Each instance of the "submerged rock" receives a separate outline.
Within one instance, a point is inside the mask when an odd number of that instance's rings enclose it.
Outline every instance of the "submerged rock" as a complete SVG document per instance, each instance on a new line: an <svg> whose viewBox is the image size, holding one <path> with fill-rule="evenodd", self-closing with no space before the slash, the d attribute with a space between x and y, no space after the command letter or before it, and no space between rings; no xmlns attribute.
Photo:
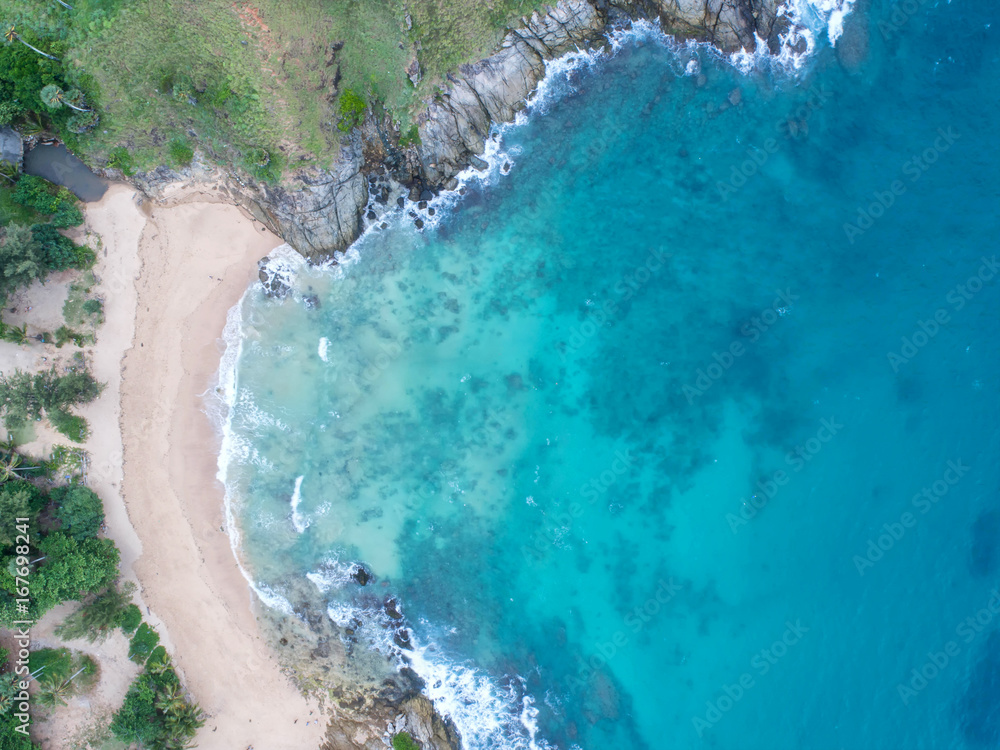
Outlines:
<svg viewBox="0 0 1000 750"><path fill-rule="evenodd" d="M403 620L403 614L399 611L398 602L395 598L388 598L384 604L384 609L387 615L394 620Z"/></svg>
<svg viewBox="0 0 1000 750"><path fill-rule="evenodd" d="M366 586L373 578L369 571L362 565L356 565L355 568L351 574L351 579L360 586Z"/></svg>
<svg viewBox="0 0 1000 750"><path fill-rule="evenodd" d="M278 273L269 267L270 258L266 257L258 261L258 277L264 288L265 294L270 297L280 299L284 298L290 292L290 286L286 283L281 274Z"/></svg>

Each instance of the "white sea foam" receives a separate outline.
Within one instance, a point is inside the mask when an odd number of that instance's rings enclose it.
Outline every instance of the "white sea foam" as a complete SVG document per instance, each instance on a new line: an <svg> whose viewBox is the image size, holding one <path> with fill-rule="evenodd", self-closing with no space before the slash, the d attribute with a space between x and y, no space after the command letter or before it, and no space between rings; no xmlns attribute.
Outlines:
<svg viewBox="0 0 1000 750"><path fill-rule="evenodd" d="M318 344L318 355L320 359L324 362L329 362L328 355L329 339L326 337L321 337Z"/></svg>
<svg viewBox="0 0 1000 750"><path fill-rule="evenodd" d="M411 668L427 683L424 691L440 712L452 719L462 739L463 747L473 750L502 747L506 750L547 750L553 747L538 737L537 715L538 711L531 696L526 693L522 680L513 678L505 688L474 666L454 662L445 657L434 644L420 646L414 637L414 650L406 652Z"/></svg>
<svg viewBox="0 0 1000 750"><path fill-rule="evenodd" d="M310 521L297 511L302 500L301 491L301 486L305 475L301 475L296 478L293 493L291 499L291 517L292 523L297 533L302 534L310 525Z"/></svg>
<svg viewBox="0 0 1000 750"><path fill-rule="evenodd" d="M354 562L345 563L340 560L338 555L334 554L326 558L316 571L307 573L306 576L317 588L323 594L335 589L339 589L354 581L354 577L359 571L361 566Z"/></svg>
<svg viewBox="0 0 1000 750"><path fill-rule="evenodd" d="M816 30L824 29L831 44L835 44L843 32L843 24L846 17L853 9L855 0L788 0L786 14L793 22Z"/></svg>
<svg viewBox="0 0 1000 750"><path fill-rule="evenodd" d="M263 268L272 278L276 278L289 287L294 289L296 277L307 266L308 262L303 256L286 243L279 246L271 251L268 255Z"/></svg>

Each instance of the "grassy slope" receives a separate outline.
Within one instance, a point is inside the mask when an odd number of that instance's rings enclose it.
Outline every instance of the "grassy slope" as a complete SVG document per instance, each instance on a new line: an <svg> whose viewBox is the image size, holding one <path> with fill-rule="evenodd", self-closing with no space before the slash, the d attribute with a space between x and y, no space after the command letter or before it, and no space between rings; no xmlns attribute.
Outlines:
<svg viewBox="0 0 1000 750"><path fill-rule="evenodd" d="M251 2L224 0L75 0L72 12L49 0L0 0L0 21L15 22L26 38L65 58L67 73L98 107L102 117L99 128L70 144L96 164L104 163L112 147L127 146L141 168L170 162L170 142L196 142L220 162L238 162L257 146L275 155L275 167L319 160L325 163L338 147L338 95L348 88L383 105L404 127L419 95L430 93L446 72L488 53L499 40L506 25L542 4L539 0L262 0ZM404 72L416 50L426 76L416 91ZM328 65L331 44L344 42L334 64ZM338 65L341 81L334 83Z"/></svg>

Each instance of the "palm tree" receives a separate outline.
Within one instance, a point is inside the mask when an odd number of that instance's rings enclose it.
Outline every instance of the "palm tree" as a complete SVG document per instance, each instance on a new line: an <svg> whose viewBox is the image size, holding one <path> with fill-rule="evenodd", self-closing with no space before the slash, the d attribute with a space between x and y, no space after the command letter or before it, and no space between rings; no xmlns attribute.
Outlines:
<svg viewBox="0 0 1000 750"><path fill-rule="evenodd" d="M37 695L37 699L41 704L49 707L53 707L57 705L66 705L68 699L72 694L72 687L71 680L56 682L47 682L39 681L42 683Z"/></svg>
<svg viewBox="0 0 1000 750"><path fill-rule="evenodd" d="M7 326L3 336L6 340L16 344L22 345L26 343L28 339L27 332L27 324L25 324L20 327L16 326Z"/></svg>
<svg viewBox="0 0 1000 750"><path fill-rule="evenodd" d="M205 722L205 718L198 705L184 702L181 708L177 709L166 716L165 721L169 731L171 739L178 740L186 740L193 737Z"/></svg>
<svg viewBox="0 0 1000 750"><path fill-rule="evenodd" d="M156 701L155 705L157 709L171 716L177 715L182 712L188 706L179 684L172 684L163 689Z"/></svg>
<svg viewBox="0 0 1000 750"><path fill-rule="evenodd" d="M60 87L55 84L49 84L40 91L40 98L45 105L51 109L58 109L64 105L74 110L81 112L92 112L92 110L78 106L72 103L71 99L80 99L83 97L77 92L73 92L68 96Z"/></svg>
<svg viewBox="0 0 1000 750"><path fill-rule="evenodd" d="M162 660L147 666L150 673L156 675L161 675L172 669L171 661L169 655L164 655Z"/></svg>
<svg viewBox="0 0 1000 750"><path fill-rule="evenodd" d="M58 58L48 54L38 49L24 40L16 31L14 25L11 25L5 36L6 42L11 43L16 40L20 42L38 54L48 59L59 62Z"/></svg>
<svg viewBox="0 0 1000 750"><path fill-rule="evenodd" d="M41 468L36 466L21 466L23 457L16 453L9 453L6 459L0 459L0 484L15 479L24 479L17 473L20 471L26 471Z"/></svg>

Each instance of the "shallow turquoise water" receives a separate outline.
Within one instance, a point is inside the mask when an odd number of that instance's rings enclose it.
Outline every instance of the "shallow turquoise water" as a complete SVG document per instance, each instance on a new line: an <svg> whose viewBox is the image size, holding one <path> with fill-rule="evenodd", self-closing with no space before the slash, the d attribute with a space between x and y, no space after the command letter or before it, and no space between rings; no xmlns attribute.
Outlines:
<svg viewBox="0 0 1000 750"><path fill-rule="evenodd" d="M984 0L921 6L887 41L873 28L872 51L861 75L846 75L827 49L799 79L764 69L744 75L710 55L644 39L558 80L560 93L502 138L512 169L468 193L421 234L402 217L356 244L353 260L331 271L301 270L294 298L275 303L252 288L245 299L228 479L243 531L244 556L257 579L280 595L289 577L312 573L340 620L371 591L346 581L347 564L361 560L400 599L418 649L405 655L428 680L428 692L456 721L467 746L584 748L978 748L1000 742L1000 642L993 610L1000 614L1000 470L997 240L1000 166L995 124L1000 116L999 9ZM683 74L692 55L699 55L702 77Z"/></svg>

